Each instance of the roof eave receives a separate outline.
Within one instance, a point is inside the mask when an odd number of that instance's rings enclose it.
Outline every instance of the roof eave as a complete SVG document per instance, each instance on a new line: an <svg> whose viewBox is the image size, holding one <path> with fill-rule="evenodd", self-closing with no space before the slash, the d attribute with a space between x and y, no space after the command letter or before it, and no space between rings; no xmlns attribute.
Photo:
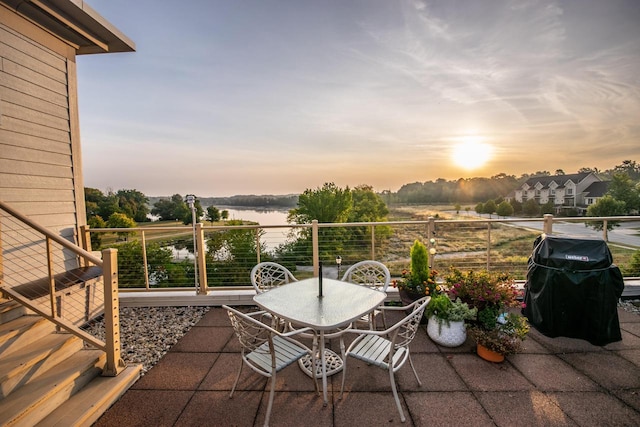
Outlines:
<svg viewBox="0 0 640 427"><path fill-rule="evenodd" d="M135 52L135 44L114 26L82 0L0 0L0 2L6 5L20 15L33 22L76 48L76 55L86 54L122 52Z"/></svg>

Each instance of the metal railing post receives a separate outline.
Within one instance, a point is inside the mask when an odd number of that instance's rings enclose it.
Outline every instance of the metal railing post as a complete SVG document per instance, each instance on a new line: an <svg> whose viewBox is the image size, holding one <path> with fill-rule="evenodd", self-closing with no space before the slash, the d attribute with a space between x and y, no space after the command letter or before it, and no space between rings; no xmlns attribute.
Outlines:
<svg viewBox="0 0 640 427"><path fill-rule="evenodd" d="M312 220L312 255L313 261L314 277L319 277L319 246L318 242L319 236L318 229L319 229L317 220Z"/></svg>
<svg viewBox="0 0 640 427"><path fill-rule="evenodd" d="M551 214L546 214L542 217L544 218L543 231L546 235L551 235L553 232L553 215Z"/></svg>
<svg viewBox="0 0 640 427"><path fill-rule="evenodd" d="M196 249L199 279L199 283L198 294L205 295L207 294L207 283L206 264L206 260L204 248L204 240L203 223L196 223Z"/></svg>
<svg viewBox="0 0 640 427"><path fill-rule="evenodd" d="M105 376L116 376L127 366L121 357L120 325L119 310L118 277L117 249L110 248L102 251L104 292L104 317L105 329L106 363L102 375Z"/></svg>

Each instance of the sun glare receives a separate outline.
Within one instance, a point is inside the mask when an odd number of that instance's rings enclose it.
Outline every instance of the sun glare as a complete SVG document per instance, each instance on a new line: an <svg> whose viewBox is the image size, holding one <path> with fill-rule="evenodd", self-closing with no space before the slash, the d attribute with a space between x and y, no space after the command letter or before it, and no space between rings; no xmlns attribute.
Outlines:
<svg viewBox="0 0 640 427"><path fill-rule="evenodd" d="M454 146L451 155L452 160L459 167L469 170L476 169L483 166L486 162L490 160L492 155L493 150L491 146L483 141L483 139L479 137L463 137Z"/></svg>

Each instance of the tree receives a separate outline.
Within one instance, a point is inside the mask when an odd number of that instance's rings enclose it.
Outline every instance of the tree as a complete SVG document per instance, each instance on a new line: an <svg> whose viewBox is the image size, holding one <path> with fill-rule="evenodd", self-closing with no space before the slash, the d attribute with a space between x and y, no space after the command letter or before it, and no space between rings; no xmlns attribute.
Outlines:
<svg viewBox="0 0 640 427"><path fill-rule="evenodd" d="M106 195L97 189L87 187L84 189L85 197L85 201L87 218L98 215L104 218L108 218L114 213L122 213L137 222L141 222L148 221L147 214L149 213L148 202L148 198L142 193L136 190L120 190L115 193L109 191Z"/></svg>
<svg viewBox="0 0 640 427"><path fill-rule="evenodd" d="M555 171L555 175L565 175L565 173L563 169L558 169Z"/></svg>
<svg viewBox="0 0 640 427"><path fill-rule="evenodd" d="M540 213L540 207L538 203L537 203L535 199L530 199L528 200L522 204L522 211L524 215L533 217L534 216L538 216Z"/></svg>
<svg viewBox="0 0 640 427"><path fill-rule="evenodd" d="M107 222L107 228L133 228L137 226L136 222L124 214L115 212L109 218ZM124 232L117 232L119 237L126 240L127 236L132 233Z"/></svg>
<svg viewBox="0 0 640 427"><path fill-rule="evenodd" d="M475 207L475 212L478 214L482 214L484 211L484 204L481 202L479 202Z"/></svg>
<svg viewBox="0 0 640 427"><path fill-rule="evenodd" d="M96 228L106 228L106 223L103 218L98 215L95 215L87 219L87 224L91 229ZM91 237L91 245L93 250L98 250L101 246L101 234L97 232L90 233Z"/></svg>
<svg viewBox="0 0 640 427"><path fill-rule="evenodd" d="M636 161L630 160L624 160L621 164L614 167L614 173L625 173L634 181L640 180L640 164L637 164Z"/></svg>
<svg viewBox="0 0 640 427"><path fill-rule="evenodd" d="M622 216L626 214L626 206L624 201L615 200L611 195L606 195L601 198L594 204L587 208L587 216L596 217ZM584 224L597 230L602 230L604 227L603 221L590 221ZM615 227L619 226L619 221L607 221L607 230L611 230Z"/></svg>
<svg viewBox="0 0 640 427"><path fill-rule="evenodd" d="M123 287L144 287L145 283L145 275L141 244L138 240L118 245L119 285ZM151 242L146 246L147 266L149 274L149 280L157 286L162 287L169 286L168 282L177 275L185 274L183 273L178 273L175 268L181 264L172 264L173 256L171 249L165 247L161 247L159 243L155 242Z"/></svg>
<svg viewBox="0 0 640 427"><path fill-rule="evenodd" d="M591 168L587 167L583 167L579 169L577 173L590 173L599 174L600 172L600 171L597 167Z"/></svg>
<svg viewBox="0 0 640 427"><path fill-rule="evenodd" d="M618 172L613 174L612 179L607 194L617 200L625 203L625 214L640 210L640 195L637 187L630 177L627 172Z"/></svg>
<svg viewBox="0 0 640 427"><path fill-rule="evenodd" d="M162 199L155 203L151 211L152 214L157 216L162 220L166 221L173 220L177 220L184 221L188 215L190 224L191 220L191 212L183 198L180 194L175 194L169 199Z"/></svg>
<svg viewBox="0 0 640 427"><path fill-rule="evenodd" d="M505 217L507 216L511 216L513 213L513 209L512 205L508 202L507 201L503 201L497 206L496 211L497 215Z"/></svg>
<svg viewBox="0 0 640 427"><path fill-rule="evenodd" d="M216 222L220 221L221 217L221 216L220 212L218 208L214 206L209 206L207 209L207 220L211 222Z"/></svg>
<svg viewBox="0 0 640 427"><path fill-rule="evenodd" d="M227 220L229 217L229 211L227 210L222 210L221 213L221 219L223 220Z"/></svg>
<svg viewBox="0 0 640 427"><path fill-rule="evenodd" d="M459 213L461 209L461 207L460 203L455 203L454 206L455 211L456 209L456 214L460 214Z"/></svg>
<svg viewBox="0 0 640 427"><path fill-rule="evenodd" d="M495 201L493 200L488 200L485 204L484 202L483 212L489 214L490 218L493 213L496 212L497 207Z"/></svg>
<svg viewBox="0 0 640 427"><path fill-rule="evenodd" d="M115 195L119 211L125 214L137 222L143 222L148 221L147 214L149 214L148 202L149 202L148 198L142 193L134 189L124 189L122 190L118 190Z"/></svg>
<svg viewBox="0 0 640 427"><path fill-rule="evenodd" d="M640 276L640 250L636 250L633 254L630 261L628 268L626 270L626 275L636 277Z"/></svg>
<svg viewBox="0 0 640 427"><path fill-rule="evenodd" d="M555 212L555 206L553 201L549 201L545 203L540 207L541 214L554 214Z"/></svg>
<svg viewBox="0 0 640 427"><path fill-rule="evenodd" d="M288 222L302 224L311 223L314 219L321 223L342 223L347 221L352 207L352 196L351 191L348 187L345 189L338 188L334 183L325 183L322 188L318 188L315 190L307 189L299 196L298 203L298 207L290 211L288 217Z"/></svg>
<svg viewBox="0 0 640 427"><path fill-rule="evenodd" d="M197 223L202 217L204 213L200 200L197 197L194 202L195 219ZM181 219L185 225L189 225L193 223L193 214L191 210L185 202L185 206L188 208Z"/></svg>
<svg viewBox="0 0 640 427"><path fill-rule="evenodd" d="M349 210L348 222L381 222L386 221L389 211L385 203L380 196L376 194L371 186L362 185L354 188L351 192L351 202L352 206Z"/></svg>
<svg viewBox="0 0 640 427"><path fill-rule="evenodd" d="M513 199L509 202L513 209L513 213L517 215L521 213L522 213L523 207L522 208L522 203L515 199Z"/></svg>

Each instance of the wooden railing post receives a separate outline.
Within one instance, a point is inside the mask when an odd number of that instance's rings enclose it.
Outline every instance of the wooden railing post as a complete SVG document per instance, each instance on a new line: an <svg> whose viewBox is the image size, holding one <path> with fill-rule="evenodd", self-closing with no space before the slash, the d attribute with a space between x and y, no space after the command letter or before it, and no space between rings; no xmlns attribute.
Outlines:
<svg viewBox="0 0 640 427"><path fill-rule="evenodd" d="M258 228L254 231L256 231L256 242L257 264L260 264L261 260L261 252L260 233L260 229Z"/></svg>
<svg viewBox="0 0 640 427"><path fill-rule="evenodd" d="M312 220L312 253L314 272L314 277L319 277L319 246L318 241L319 237L318 228L318 220Z"/></svg>
<svg viewBox="0 0 640 427"><path fill-rule="evenodd" d="M79 244L82 248L88 252L92 251L91 239L90 234L90 227L87 225L83 225L79 227L80 234L79 239ZM81 257L80 260L80 264L83 266L88 266L89 263L85 259Z"/></svg>
<svg viewBox="0 0 640 427"><path fill-rule="evenodd" d="M544 218L543 231L546 235L551 235L553 232L553 215L551 214L546 214L542 217Z"/></svg>
<svg viewBox="0 0 640 427"><path fill-rule="evenodd" d="M371 230L371 258L369 259L375 260L375 226L371 226L370 228Z"/></svg>
<svg viewBox="0 0 640 427"><path fill-rule="evenodd" d="M487 261L486 268L488 272L490 270L491 256L491 222L487 222Z"/></svg>
<svg viewBox="0 0 640 427"><path fill-rule="evenodd" d="M143 265L145 280L145 289L148 290L150 289L150 282L149 275L148 260L146 248L146 238L145 231L141 229L141 249L142 253Z"/></svg>
<svg viewBox="0 0 640 427"><path fill-rule="evenodd" d="M102 251L104 292L104 312L106 355L106 363L102 375L105 376L117 376L126 366L121 357L120 322L119 313L118 278L117 249L110 248Z"/></svg>
<svg viewBox="0 0 640 427"><path fill-rule="evenodd" d="M55 277L55 272L53 266L53 257L51 239L46 236L46 243L47 265L49 288L49 295L51 310L51 317L54 318L56 317L56 300Z"/></svg>
<svg viewBox="0 0 640 427"><path fill-rule="evenodd" d="M606 242L608 242L608 220L603 220L603 240Z"/></svg>
<svg viewBox="0 0 640 427"><path fill-rule="evenodd" d="M207 295L207 281L206 260L204 246L204 240L203 223L196 223L196 249L198 269L199 281L199 287L197 293L201 295Z"/></svg>

